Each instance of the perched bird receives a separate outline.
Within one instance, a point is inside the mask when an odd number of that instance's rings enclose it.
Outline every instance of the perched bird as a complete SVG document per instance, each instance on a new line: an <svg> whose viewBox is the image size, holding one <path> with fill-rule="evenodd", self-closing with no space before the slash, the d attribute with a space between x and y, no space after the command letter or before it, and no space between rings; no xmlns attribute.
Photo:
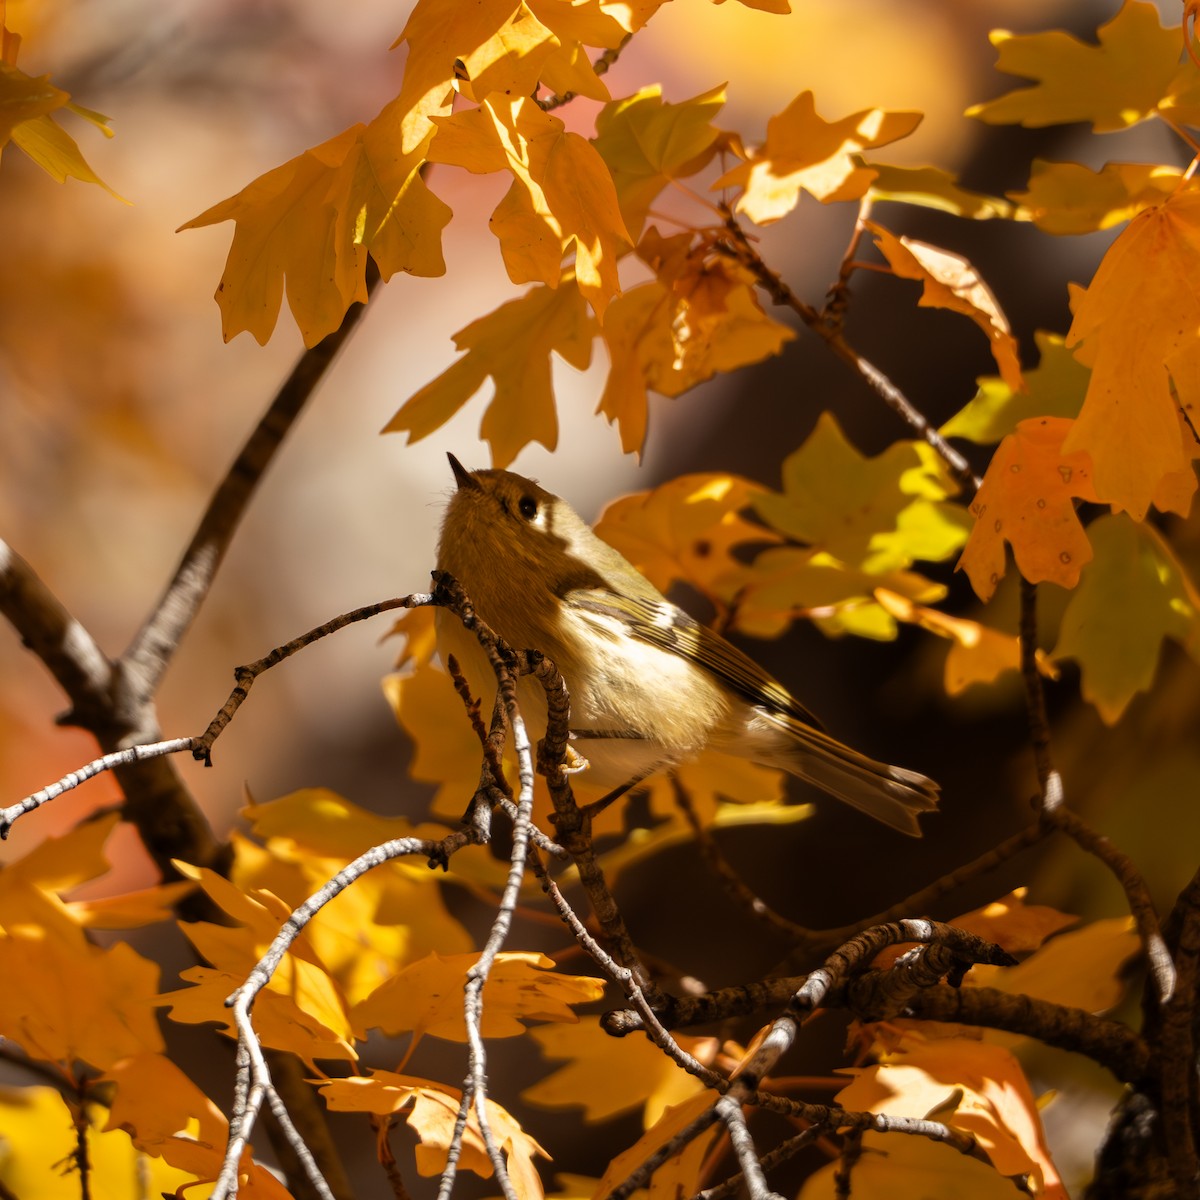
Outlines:
<svg viewBox="0 0 1200 1200"><path fill-rule="evenodd" d="M587 779L618 791L660 770L690 760L707 747L792 773L903 833L919 836L918 814L935 809L939 786L922 774L872 760L828 735L787 689L733 645L671 603L617 551L599 539L565 501L516 473L492 469L469 472L450 454L457 487L445 511L437 565L461 582L480 617L516 649L538 649L556 663L570 694L572 747L590 762ZM478 695L494 696L494 677L476 640L451 613L437 611L438 646L443 659L453 653ZM546 703L540 684L525 678L518 689L522 712L534 740L545 727Z"/></svg>

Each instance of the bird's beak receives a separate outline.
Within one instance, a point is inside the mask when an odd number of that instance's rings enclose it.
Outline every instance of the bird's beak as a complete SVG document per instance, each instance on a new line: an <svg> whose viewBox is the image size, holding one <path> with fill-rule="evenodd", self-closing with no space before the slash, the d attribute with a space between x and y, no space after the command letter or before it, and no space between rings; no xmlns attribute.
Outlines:
<svg viewBox="0 0 1200 1200"><path fill-rule="evenodd" d="M476 490L480 490L480 483L462 465L452 453L448 453L447 456L459 489L466 488Z"/></svg>

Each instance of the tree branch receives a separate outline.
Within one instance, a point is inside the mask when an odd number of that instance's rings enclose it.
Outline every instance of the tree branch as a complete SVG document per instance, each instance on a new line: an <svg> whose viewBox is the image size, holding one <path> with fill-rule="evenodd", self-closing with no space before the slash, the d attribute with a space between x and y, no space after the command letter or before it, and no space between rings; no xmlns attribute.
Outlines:
<svg viewBox="0 0 1200 1200"><path fill-rule="evenodd" d="M368 301L351 305L338 328L303 353L215 491L167 587L121 660L120 666L137 701L149 703L182 638L207 595L232 538L256 490L283 441L337 355L357 325L379 283L379 270L368 256L366 282Z"/></svg>

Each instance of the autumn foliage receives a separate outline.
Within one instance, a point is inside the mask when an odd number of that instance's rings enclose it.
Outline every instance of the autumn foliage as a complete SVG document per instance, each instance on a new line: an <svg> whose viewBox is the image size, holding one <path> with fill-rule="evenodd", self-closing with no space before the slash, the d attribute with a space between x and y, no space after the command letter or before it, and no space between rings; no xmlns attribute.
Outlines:
<svg viewBox="0 0 1200 1200"><path fill-rule="evenodd" d="M457 691L433 648L432 606L464 610L451 581L351 617L400 608L398 665L382 684L429 800L421 811L383 817L319 785L247 804L235 831L209 829L167 754L219 759L252 683L301 644L238 674L238 688L205 733L159 743L153 695L279 440L259 432L217 494L163 599L123 658L105 656L36 576L38 548L0 549L0 612L47 667L107 758L83 774L120 767L123 809L28 846L20 818L83 781L73 777L0 811L15 856L0 872L0 1051L14 1085L0 1090L0 1197L352 1196L326 1114L353 1114L375 1143L369 1194L429 1194L415 1178L474 1173L511 1200L673 1195L917 1197L1067 1196L1073 1187L1043 1115L1078 1102L1079 1082L1047 1046L1087 1060L1113 1127L1097 1141L1093 1196L1194 1196L1200 1180L1196 1028L1200 1013L1200 888L1148 873L1099 831L1076 781L1105 746L1059 755L1093 715L1117 738L1153 700L1164 655L1189 702L1153 712L1157 731L1193 743L1200 626L1194 503L1200 396L1200 190L1195 183L1200 74L1182 7L1172 26L1148 0L1123 0L1088 40L1060 31L992 34L997 69L1018 82L967 114L991 125L1087 125L1094 159L1149 122L1170 138L1171 162L1030 162L1001 197L967 188L948 167L888 162L923 114L868 106L840 116L804 88L761 129L726 126L724 85L679 98L654 80L615 96L608 72L661 6L656 0L417 0L392 50L405 55L398 91L378 113L279 164L180 227L233 224L215 293L223 336L267 342L290 320L307 347L297 376L309 390L389 278L445 274L442 239L465 175L498 176L505 191L486 221L514 290L488 312L462 278L446 368L400 402L385 430L419 443L470 405L496 467L560 440L555 360L597 372L597 433L641 456L655 405L818 340L872 391L888 445L865 454L836 412L822 411L799 446L764 447L766 484L732 471L690 472L610 503L595 529L661 589L696 603L719 630L748 646L811 626L828 636L944 648L935 671L904 686L936 692L962 723L1007 705L1024 723L1022 799L1036 793L1034 813L991 846L947 846L930 886L832 930L807 929L769 880L736 870L721 848L737 828L797 837L809 807L788 802L781 773L710 751L595 815L531 774L537 757ZM707 969L642 953L636 919L617 905L629 881L660 871L681 846L710 866L736 911L783 941L779 970L742 988L708 991ZM992 365L940 426L863 352L849 316L867 272L884 275L895 305L940 309L990 352ZM952 231L977 221L1031 225L1048 241L1108 230L1111 239L1070 296L1070 321L1024 342ZM23 152L54 179L105 185L69 130L113 136L106 119L19 65L20 37L5 23L0 61L0 149ZM1054 833L1098 860L1118 885L1115 902L1078 919L1019 887L974 910L954 892ZM848 245L828 295L802 296L762 247L765 226L804 223L815 202L845 214ZM145 891L75 894L108 872L104 846L120 820L135 824L163 878ZM224 1091L207 1093L163 1035L173 1022L239 1047ZM543 1111L573 1114L609 1165L586 1173L538 1132ZM193 965L165 970L123 935L176 919ZM920 209L950 218L945 246L903 232ZM807 1066L792 1040L815 1029L839 1067ZM524 1084L486 1065L515 1045ZM285 1149L268 1150L257 1107L272 1111ZM788 0L742 0L787 22ZM563 953L543 953L539 924L549 924ZM572 780L581 805L596 798L584 773Z"/></svg>

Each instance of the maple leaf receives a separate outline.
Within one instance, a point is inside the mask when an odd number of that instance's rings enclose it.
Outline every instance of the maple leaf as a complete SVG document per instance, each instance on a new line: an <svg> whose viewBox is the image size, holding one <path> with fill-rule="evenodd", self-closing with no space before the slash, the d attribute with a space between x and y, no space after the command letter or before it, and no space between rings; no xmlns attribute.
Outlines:
<svg viewBox="0 0 1200 1200"><path fill-rule="evenodd" d="M0 1035L19 1044L29 1056L70 1069L78 1059L102 1070L126 1056L144 1051L161 1052L164 1045L152 1010L160 968L120 941L106 950L87 943L79 932L68 938L31 925L11 925L0 939L0 977L22 983L0 989Z"/></svg>
<svg viewBox="0 0 1200 1200"><path fill-rule="evenodd" d="M580 0L567 4L554 0L528 0L529 8L542 23L553 31L559 44L547 57L541 72L541 84L560 96L569 93L604 102L610 99L609 90L594 70L585 46L617 49L637 25L631 5L611 5L602 0Z"/></svg>
<svg viewBox="0 0 1200 1200"><path fill-rule="evenodd" d="M725 87L717 87L680 103L663 102L660 85L649 85L631 96L610 103L596 116L594 145L611 172L626 228L634 238L640 235L652 202L671 180L690 176L705 167L715 153L720 132L710 123L725 102Z"/></svg>
<svg viewBox="0 0 1200 1200"><path fill-rule="evenodd" d="M428 191L420 177L424 144L405 157L395 154L395 139L400 113L393 101L369 125L357 124L261 176L245 188L179 227L181 231L233 220L235 232L216 296L226 342L244 330L265 346L275 327L286 284L288 303L306 345L311 347L339 326L350 303L366 301L365 271L367 250L375 257L385 280L398 270L431 277L444 273L439 234L451 216L450 209Z"/></svg>
<svg viewBox="0 0 1200 1200"><path fill-rule="evenodd" d="M676 582L685 582L715 603L730 595L728 580L742 569L731 552L747 543L779 541L778 536L739 515L764 488L748 479L726 474L692 474L679 477L652 490L623 497L607 506L595 526L595 533L629 559L660 591L667 593Z"/></svg>
<svg viewBox="0 0 1200 1200"><path fill-rule="evenodd" d="M1109 228L1132 218L1145 209L1162 204L1178 187L1183 173L1177 168L1154 164L1108 163L1098 172L1080 164L1070 162L1056 163L1038 159L1033 162L1027 191L1009 193L1019 207L1019 213L1045 232L1058 235L1082 234Z"/></svg>
<svg viewBox="0 0 1200 1200"><path fill-rule="evenodd" d="M1176 77L1182 46L1179 28L1163 29L1156 5L1140 0L1126 0L1117 14L1097 30L1098 45L1089 45L1061 30L1018 36L1004 30L993 31L989 38L999 51L997 69L1037 81L1035 85L968 108L967 114L993 124L1016 123L1032 127L1089 120L1097 133L1122 130L1154 114Z"/></svg>
<svg viewBox="0 0 1200 1200"><path fill-rule="evenodd" d="M610 305L601 333L612 365L597 410L620 428L622 450L640 452L646 437L649 389L674 397L721 371L732 371L778 353L795 335L791 329L765 315L753 288L734 265L688 255L684 266L669 283L656 280L627 290Z"/></svg>
<svg viewBox="0 0 1200 1200"><path fill-rule="evenodd" d="M77 1114L56 1087L34 1086L0 1089L0 1125L4 1130L4 1145L0 1153L0 1184L11 1196L36 1197L40 1200L80 1200L81 1184L78 1171L64 1170L64 1164L75 1163L81 1137L86 1137L89 1189L93 1197L116 1198L181 1195L200 1175L139 1153L127 1132L105 1125L108 1112L101 1104L87 1103ZM252 1200L288 1200L290 1193L263 1168L252 1167L247 1156L240 1195ZM260 1186L259 1170L269 1183ZM204 1177L216 1178L216 1169ZM214 1165L219 1169L219 1154Z"/></svg>
<svg viewBox="0 0 1200 1200"><path fill-rule="evenodd" d="M445 956L434 952L384 981L353 1010L352 1018L359 1031L380 1028L390 1036L412 1032L414 1043L427 1034L458 1042L468 1041L462 1002L468 971L479 962L479 953ZM523 1020L572 1021L579 1020L570 1006L591 1002L603 995L604 983L594 978L553 973L554 961L538 953L501 952L496 958L482 992L481 1036L494 1038L518 1036L527 1032Z"/></svg>
<svg viewBox="0 0 1200 1200"><path fill-rule="evenodd" d="M1077 416L1083 403L1091 373L1066 346L1064 336L1044 331L1036 331L1035 341L1039 351L1039 365L1022 373L1022 388L1016 389L1000 377L986 376L977 380L979 390L968 404L944 424L940 431L945 437L961 437L980 444L993 443L1014 432L1021 421L1042 416L1073 418Z"/></svg>
<svg viewBox="0 0 1200 1200"><path fill-rule="evenodd" d="M836 1095L837 1102L848 1108L922 1118L936 1111L938 1118L975 1136L1000 1174L1011 1177L1031 1175L1034 1193L1050 1200L1068 1200L1046 1145L1036 1102L1021 1066L1009 1051L1000 1046L962 1038L947 1038L922 1042L907 1041L903 1052L878 1065L846 1071L855 1078Z"/></svg>
<svg viewBox="0 0 1200 1200"><path fill-rule="evenodd" d="M989 1165L927 1138L898 1136L867 1131L860 1140L863 1152L853 1168L853 1184L856 1200L892 1200L896 1197L920 1197L930 1200L958 1200L961 1196L975 1200L1011 1200L1015 1185ZM838 1200L840 1162L833 1161L810 1175L798 1193L797 1200Z"/></svg>
<svg viewBox="0 0 1200 1200"><path fill-rule="evenodd" d="M1124 974L1126 964L1140 949L1132 918L1122 917L1094 921L1078 929L1061 932L1050 938L1031 956L1015 966L1002 968L981 964L973 966L966 979L966 986L993 987L1013 995L1023 995L1091 1013L1107 1013L1119 1004L1126 989ZM1022 1040L989 1030L988 1039L1016 1045Z"/></svg>
<svg viewBox="0 0 1200 1200"><path fill-rule="evenodd" d="M439 0L418 0L392 49L407 41L408 55L398 100L400 110L405 114L400 151L412 154L432 131L432 119L450 114L457 80L464 77L478 102L494 91L511 96L533 95L546 60L560 43L552 31L539 20L526 4L510 0L483 0L449 9Z"/></svg>
<svg viewBox="0 0 1200 1200"><path fill-rule="evenodd" d="M1133 522L1123 515L1113 514L1097 518L1088 529L1095 556L1064 612L1054 658L1074 657L1081 665L1081 691L1109 725L1116 723L1136 693L1150 690L1164 638L1178 641L1200 662L1200 593L1167 542L1150 525Z"/></svg>
<svg viewBox="0 0 1200 1200"><path fill-rule="evenodd" d="M988 601L1005 571L1004 542L1010 542L1019 571L1030 582L1050 581L1071 589L1079 582L1080 569L1092 558L1092 548L1076 514L1072 498L1096 501L1090 456L1084 451L1067 452L1065 444L1074 423L1060 416L1024 420L998 446L970 510L977 519L956 568L965 570L979 599Z"/></svg>
<svg viewBox="0 0 1200 1200"><path fill-rule="evenodd" d="M71 102L69 93L51 84L48 76L31 77L16 66L21 38L3 24L3 8L0 4L0 154L10 141L60 184L69 178L98 185L123 203L130 203L115 192L89 166L74 140L57 123L51 114L63 110L71 112L95 126L107 137L113 137L106 116Z"/></svg>
<svg viewBox="0 0 1200 1200"><path fill-rule="evenodd" d="M829 636L852 635L880 640L895 639L898 626L894 614L875 597L880 587L914 602L931 603L943 599L947 588L917 573L898 569L868 571L849 565L823 550L781 546L761 553L747 572L736 597L732 629L760 638L778 637L797 619L809 620Z"/></svg>
<svg viewBox="0 0 1200 1200"><path fill-rule="evenodd" d="M766 144L748 156L747 161L730 170L712 185L714 190L735 186L743 189L735 208L759 225L780 219L795 207L803 189L824 203L861 198L875 177L875 172L855 157L864 149L880 147L913 133L923 114L869 108L830 124L817 115L812 91L804 91L782 112L768 120Z"/></svg>
<svg viewBox="0 0 1200 1200"><path fill-rule="evenodd" d="M402 1115L419 1140L415 1158L419 1174L427 1177L442 1173L453 1136L462 1092L438 1083L385 1070L374 1070L370 1076L323 1081L319 1088L331 1111L374 1113L381 1116ZM540 1200L543 1193L533 1157L549 1158L546 1152L501 1105L489 1098L485 1100L488 1123L497 1144L506 1152L507 1165L517 1196L524 1200ZM479 1129L477 1114L472 1104L462 1142L458 1165L488 1179L494 1170Z"/></svg>
<svg viewBox="0 0 1200 1200"><path fill-rule="evenodd" d="M407 432L409 443L418 441L442 426L491 376L496 391L484 414L480 435L491 444L493 465L506 468L529 441L538 441L553 451L557 443L558 427L552 383L550 355L553 351L580 371L588 367L596 327L573 280L567 279L555 288L540 285L454 334L455 347L467 354L407 400L385 427L384 432Z"/></svg>
<svg viewBox="0 0 1200 1200"><path fill-rule="evenodd" d="M1093 371L1081 413L1064 446L1064 452L1086 451L1093 460L1096 497L1143 519L1164 478L1190 471L1191 449L1182 429L1167 370L1182 363L1200 347L1200 297L1194 283L1200 272L1200 192L1189 189L1138 215L1111 245L1077 308L1066 342ZM1185 516L1195 482L1194 476L1184 504L1173 498L1172 505Z"/></svg>
<svg viewBox="0 0 1200 1200"><path fill-rule="evenodd" d="M869 165L875 176L870 185L869 192L872 200L880 202L895 201L933 209L976 220L1014 217L1014 205L1005 199L962 188L951 173L936 167L909 167L884 164L872 161Z"/></svg>
<svg viewBox="0 0 1200 1200"><path fill-rule="evenodd" d="M647 1037L614 1039L600 1028L598 1019L591 1016L571 1025L549 1025L528 1031L546 1059L564 1064L520 1094L523 1101L550 1110L582 1108L586 1122L600 1123L634 1109L642 1109L643 1128L651 1128L668 1108L703 1090L703 1084L679 1066ZM676 1035L677 1044L698 1060L711 1067L720 1045L717 1039Z"/></svg>
<svg viewBox="0 0 1200 1200"><path fill-rule="evenodd" d="M942 560L955 553L966 537L966 523L958 506L945 502L959 490L940 459L923 441L899 441L874 458L865 458L847 440L833 414L824 411L806 442L782 462L783 493L767 492L753 499L754 510L775 530L871 574L908 567L916 559Z"/></svg>
<svg viewBox="0 0 1200 1200"><path fill-rule="evenodd" d="M580 135L567 131L562 121L523 96L516 99L488 99L477 108L434 120L438 129L429 149L430 161L457 165L476 173L512 172L515 182L490 219L491 229L499 239L506 267L513 282L538 282L557 288L564 253L575 249L574 276L579 289L601 318L610 299L620 290L616 262L628 239L612 178L596 149Z"/></svg>
<svg viewBox="0 0 1200 1200"><path fill-rule="evenodd" d="M664 1111L661 1117L632 1145L611 1160L595 1192L596 1197L608 1196L622 1180L627 1178L644 1162L659 1151L692 1122L712 1107L717 1098L716 1093L706 1089ZM660 1165L650 1180L648 1193L650 1200L693 1195L700 1189L706 1159L719 1132L719 1121L688 1142L683 1148Z"/></svg>
<svg viewBox="0 0 1200 1200"><path fill-rule="evenodd" d="M326 905L304 931L319 963L327 969L351 1004L363 999L387 975L437 949L444 953L467 952L474 944L468 933L447 911L439 876L430 873L425 861L402 858L377 867ZM234 856L230 877L242 891L264 890L282 898L287 906L294 909L336 872L365 850L401 837L440 839L448 832L443 825L414 825L402 818L385 818L369 812L322 788L305 789L263 805L254 804L242 812L265 845L260 847L237 835L232 841ZM443 676L440 685L454 697Z"/></svg>
<svg viewBox="0 0 1200 1200"><path fill-rule="evenodd" d="M956 617L919 604L884 588L875 588L874 597L887 612L898 620L917 625L951 642L944 670L944 686L948 695L956 695L973 684L994 682L1003 672L1020 670L1020 646L1018 638L968 619ZM1058 672L1043 651L1037 650L1038 669L1050 678L1057 678Z"/></svg>
<svg viewBox="0 0 1200 1200"><path fill-rule="evenodd" d="M1007 319L991 291L968 260L943 249L905 237L898 237L875 223L867 221L866 226L874 235L877 244L897 276L923 282L920 306L944 308L967 316L978 325L989 338L992 352L1004 380L1015 390L1022 387L1018 345Z"/></svg>

